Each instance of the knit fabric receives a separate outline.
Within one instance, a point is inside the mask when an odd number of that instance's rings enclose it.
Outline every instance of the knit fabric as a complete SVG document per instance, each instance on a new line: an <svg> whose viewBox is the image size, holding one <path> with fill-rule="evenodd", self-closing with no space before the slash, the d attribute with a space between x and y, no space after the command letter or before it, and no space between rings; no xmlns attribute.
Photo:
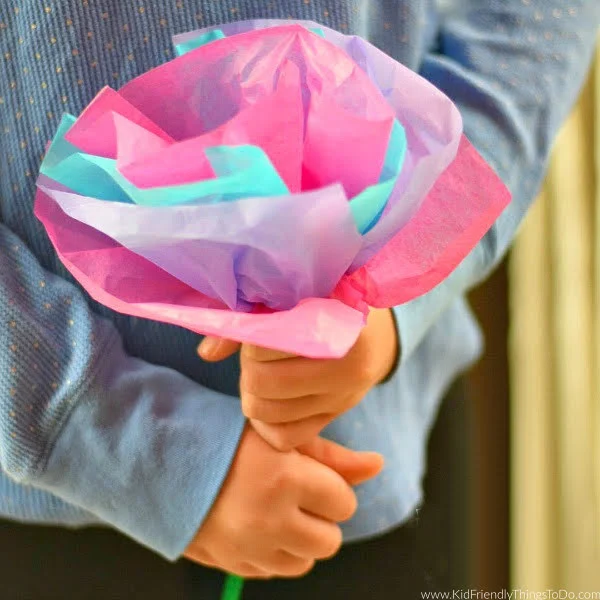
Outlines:
<svg viewBox="0 0 600 600"><path fill-rule="evenodd" d="M504 254L540 184L553 139L577 95L589 63L600 18L600 3L589 0L450 0L435 4L425 0L6 0L0 3L0 516L26 521L75 525L105 523L172 559L181 553L213 504L234 455L244 421L237 397L239 365L236 357L215 365L202 363L194 352L199 336L178 328L116 314L93 302L76 284L57 259L42 228L33 215L34 183L45 145L54 132L64 110L77 115L103 86L119 87L133 77L173 57L171 35L227 21L255 18L313 19L338 30L364 36L398 60L427 77L458 103L469 138L510 187L514 200L482 242L445 282L423 297L395 309L402 346L401 365L393 377L325 430L325 435L351 447L381 451L387 458L384 474L359 488L360 507L353 519L343 525L345 540L361 539L389 529L406 519L420 501L426 439L440 400L450 381L479 355L481 338L462 294L488 274Z"/></svg>

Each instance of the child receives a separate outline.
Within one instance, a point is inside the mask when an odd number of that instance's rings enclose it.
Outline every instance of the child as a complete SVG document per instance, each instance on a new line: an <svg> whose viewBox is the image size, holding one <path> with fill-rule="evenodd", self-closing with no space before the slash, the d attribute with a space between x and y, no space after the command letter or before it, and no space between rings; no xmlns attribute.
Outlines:
<svg viewBox="0 0 600 600"><path fill-rule="evenodd" d="M551 142L576 97L587 70L600 17L600 3L586 0L459 0L443 3L444 10L419 0L139 0L9 0L0 4L0 381L0 513L8 519L66 525L107 525L172 560L184 554L193 561L253 577L298 577L338 550L343 530L345 541L361 541L395 529L395 533L347 549L303 579L287 583L263 582L248 587L247 598L329 598L333 589L346 599L409 596L408 591L447 587L447 578L431 582L426 564L415 562L419 528L400 528L420 502L426 438L447 385L480 354L480 337L462 295L488 274L505 252L542 179ZM466 134L512 190L514 200L482 242L444 283L425 296L392 311L375 311L357 346L342 361L309 361L245 347L240 356L217 362L235 350L226 342L207 341L198 360L195 334L169 326L118 315L90 301L62 268L32 210L35 177L44 148L64 110L77 115L104 85L115 87L172 57L171 34L242 18L314 19L340 31L361 35L437 85L456 102L463 116ZM182 569L144 568L139 583L131 570L116 571L121 589L135 588L144 598L164 597L159 581L176 591ZM194 589L177 592L177 597L218 598L220 578L204 567L195 571ZM77 572L71 569L63 582L75 597L93 598L89 589L77 593ZM29 597L38 572L32 568L13 597ZM384 474L373 479L381 465L378 456L346 450L325 439L385 455ZM369 479L356 495L350 486ZM253 419L247 426L242 409Z"/></svg>

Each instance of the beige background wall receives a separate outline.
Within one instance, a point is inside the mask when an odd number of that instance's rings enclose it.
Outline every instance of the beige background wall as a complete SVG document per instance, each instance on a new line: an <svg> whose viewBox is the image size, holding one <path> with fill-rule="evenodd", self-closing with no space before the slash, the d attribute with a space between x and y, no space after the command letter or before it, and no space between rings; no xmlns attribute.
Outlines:
<svg viewBox="0 0 600 600"><path fill-rule="evenodd" d="M591 78L576 109L563 129L557 144L544 190L519 234L509 267L511 325L509 347L511 382L511 572L513 587L539 591L550 588L574 591L600 591L600 59L600 51Z"/></svg>

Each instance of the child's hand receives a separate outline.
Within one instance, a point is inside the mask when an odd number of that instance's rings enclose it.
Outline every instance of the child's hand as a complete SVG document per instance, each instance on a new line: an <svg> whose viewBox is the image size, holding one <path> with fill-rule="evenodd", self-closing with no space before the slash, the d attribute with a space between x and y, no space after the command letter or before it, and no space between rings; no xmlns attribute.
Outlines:
<svg viewBox="0 0 600 600"><path fill-rule="evenodd" d="M250 427L246 427L229 473L211 510L185 553L190 560L246 577L259 578L274 577L298 577L309 571L317 560L333 556L340 548L342 536L338 522L348 520L357 508L357 497L351 487L373 477L381 470L383 462L380 456L374 453L354 452L330 441L316 438L296 451L277 452Z"/></svg>
<svg viewBox="0 0 600 600"><path fill-rule="evenodd" d="M399 343L393 317L389 309L373 309L369 315L367 324L353 347L346 356L340 359L323 360L302 358L244 344L241 350L241 362L242 370L240 389L243 411L251 421L256 431L276 449L285 450L296 447L313 439L330 422L359 403L369 390L388 375L396 363ZM232 342L208 338L199 346L199 353L205 360L221 360L234 352L239 346Z"/></svg>

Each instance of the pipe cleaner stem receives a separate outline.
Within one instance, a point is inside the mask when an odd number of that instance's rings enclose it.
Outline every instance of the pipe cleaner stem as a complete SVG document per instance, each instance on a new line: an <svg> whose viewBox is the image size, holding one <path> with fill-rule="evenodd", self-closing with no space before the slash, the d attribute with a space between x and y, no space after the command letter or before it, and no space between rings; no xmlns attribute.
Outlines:
<svg viewBox="0 0 600 600"><path fill-rule="evenodd" d="M244 582L244 580L242 577L230 574L227 574L223 588L221 600L241 600Z"/></svg>

